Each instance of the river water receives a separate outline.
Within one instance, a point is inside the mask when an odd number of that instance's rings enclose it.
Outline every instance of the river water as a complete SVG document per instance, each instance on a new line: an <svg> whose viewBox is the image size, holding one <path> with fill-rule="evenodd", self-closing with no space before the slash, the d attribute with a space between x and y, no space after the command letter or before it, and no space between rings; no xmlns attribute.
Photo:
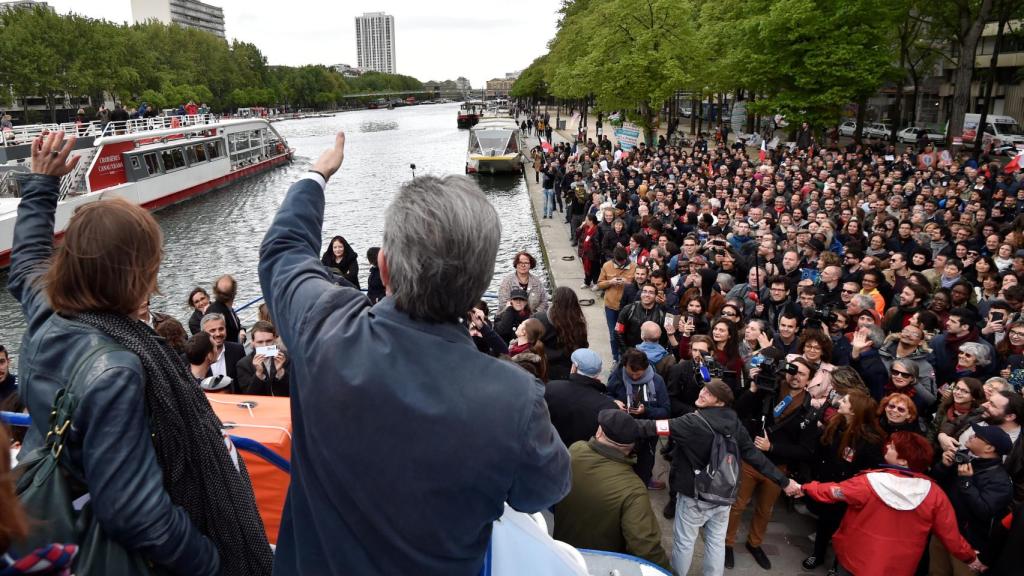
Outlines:
<svg viewBox="0 0 1024 576"><path fill-rule="evenodd" d="M332 179L327 190L322 252L331 237L342 234L360 256L360 281L365 289L368 267L364 254L369 247L381 245L384 211L398 187L412 177L410 163L416 164L416 175L464 173L468 133L456 128L457 103L340 113L332 117L285 121L272 124L296 151L294 161L289 165L154 213L165 234L165 254L159 276L160 293L151 297L151 309L173 315L184 322L191 313L184 300L195 285L209 289L214 278L228 272L238 280L237 307L261 296L257 273L258 246L288 188L332 142L338 129L346 132L346 157L342 169ZM522 249L539 256L540 250L524 178L478 176L478 182L502 218L502 235L491 290L495 292L502 276L510 271L513 254ZM16 355L26 325L18 305L5 289L0 294L0 342ZM0 283L6 287L7 271L0 272Z"/></svg>

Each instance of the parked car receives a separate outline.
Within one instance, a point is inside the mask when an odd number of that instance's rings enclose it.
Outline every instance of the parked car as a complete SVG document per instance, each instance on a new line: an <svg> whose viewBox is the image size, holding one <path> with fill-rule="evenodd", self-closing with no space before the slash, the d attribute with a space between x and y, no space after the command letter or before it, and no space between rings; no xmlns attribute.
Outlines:
<svg viewBox="0 0 1024 576"><path fill-rule="evenodd" d="M839 126L838 131L840 136L852 137L856 131L857 126L856 122L852 121L845 121Z"/></svg>
<svg viewBox="0 0 1024 576"><path fill-rule="evenodd" d="M890 127L882 123L868 123L863 130L863 136L870 139L888 139L891 135L891 131Z"/></svg>
<svg viewBox="0 0 1024 576"><path fill-rule="evenodd" d="M918 144L922 144L926 142L943 142L945 139L945 135L937 131L921 127L907 127L897 133L897 140L900 142Z"/></svg>

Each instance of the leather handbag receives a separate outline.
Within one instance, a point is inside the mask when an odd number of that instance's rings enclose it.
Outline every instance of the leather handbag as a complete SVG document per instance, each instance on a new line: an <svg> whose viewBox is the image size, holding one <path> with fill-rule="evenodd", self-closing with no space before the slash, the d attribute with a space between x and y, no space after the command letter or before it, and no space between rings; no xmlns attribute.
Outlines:
<svg viewBox="0 0 1024 576"><path fill-rule="evenodd" d="M105 343L84 356L72 370L69 384L57 392L50 415L49 429L43 446L36 449L21 461L15 470L17 481L17 494L30 520L30 532L24 542L18 542L16 553L24 553L53 543L76 544L80 547L73 563L73 572L78 576L125 575L156 575L162 572L137 552L130 552L106 535L93 513L88 494L63 463L65 442L78 401L75 391L76 385L83 377L82 370L101 354L121 349Z"/></svg>

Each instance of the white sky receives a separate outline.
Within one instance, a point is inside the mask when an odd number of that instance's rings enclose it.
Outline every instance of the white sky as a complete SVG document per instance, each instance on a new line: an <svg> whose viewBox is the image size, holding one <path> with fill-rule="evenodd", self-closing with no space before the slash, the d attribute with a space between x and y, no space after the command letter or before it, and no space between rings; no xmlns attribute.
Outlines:
<svg viewBox="0 0 1024 576"><path fill-rule="evenodd" d="M455 79L459 76L466 76L475 88L482 88L485 81L524 68L546 51L546 43L554 36L560 0L522 0L504 3L457 0L381 0L353 3L342 0L205 0L224 9L227 36L257 45L272 65L334 64L344 63L356 66L354 18L362 13L382 11L395 17L396 55L397 72L413 76L422 81ZM131 21L131 0L47 0L58 13L76 12L85 16L119 22Z"/></svg>

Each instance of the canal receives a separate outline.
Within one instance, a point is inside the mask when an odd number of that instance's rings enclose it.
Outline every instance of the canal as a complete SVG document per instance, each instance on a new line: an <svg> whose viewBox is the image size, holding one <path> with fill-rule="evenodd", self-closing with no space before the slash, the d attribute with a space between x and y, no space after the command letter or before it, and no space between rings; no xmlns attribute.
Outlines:
<svg viewBox="0 0 1024 576"><path fill-rule="evenodd" d="M416 175L464 173L468 132L456 128L457 103L340 113L332 117L277 122L274 126L297 152L292 164L154 213L165 234L165 254L159 276L160 293L151 297L152 310L169 314L184 322L191 313L185 302L189 291L196 285L209 289L215 277L228 272L238 280L237 306L261 296L257 274L258 246L288 188L333 141L334 133L343 128L347 137L345 163L327 188L323 249L333 235L343 235L360 255L360 279L365 289L368 267L365 255L367 249L381 244L385 209L399 186L413 177L409 164L416 164ZM525 183L521 176L477 177L479 183L502 218L502 237L491 288L495 292L502 276L511 270L512 256L521 249L541 255ZM25 327L20 308L5 289L0 296L0 342L16 356ZM8 272L2 271L0 281L6 288Z"/></svg>

